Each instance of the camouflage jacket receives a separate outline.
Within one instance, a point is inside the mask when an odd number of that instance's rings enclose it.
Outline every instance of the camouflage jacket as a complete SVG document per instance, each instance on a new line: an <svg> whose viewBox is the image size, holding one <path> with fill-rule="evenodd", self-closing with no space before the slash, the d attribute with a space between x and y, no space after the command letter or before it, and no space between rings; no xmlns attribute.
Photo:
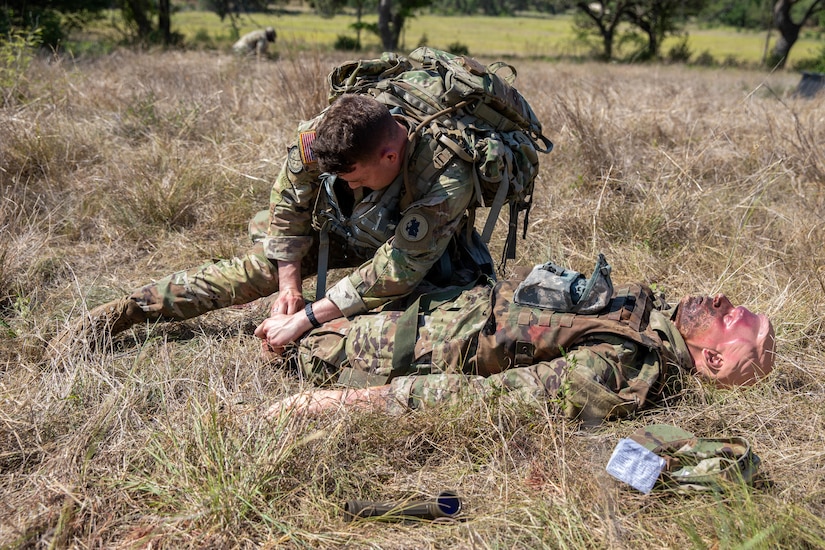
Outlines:
<svg viewBox="0 0 825 550"><path fill-rule="evenodd" d="M430 269L441 257L454 237L467 223L466 211L473 195L472 164L451 157L447 163L439 162L438 153L442 148L426 130L407 147L408 165L408 181L412 187L410 204L402 204L403 173L388 187L356 199L351 218L358 219L361 226L379 227L376 250L350 249L363 264L327 292L327 296L347 317L359 314L409 294L423 279ZM311 248L316 232L313 228L313 216L321 185L319 168L311 152L314 130L323 114L299 127L297 141L289 147L287 159L273 187L270 199L270 232L264 241L265 253L270 260L296 261L304 257ZM373 218L382 214L372 206L389 193L399 196L390 201L391 223ZM336 243L347 248L349 243Z"/></svg>
<svg viewBox="0 0 825 550"><path fill-rule="evenodd" d="M511 300L518 281L506 280L493 287L481 286L462 292L457 298L422 308L411 366L404 373L392 372L392 358L398 344L398 323L404 312L385 311L361 316L351 321L339 319L309 333L299 345L298 360L303 370L320 382L333 381L350 385L379 385L391 378L390 412L454 403L466 398L507 394L508 399L524 397L558 401L568 416L593 420L630 414L674 390L682 373L693 369L686 345L671 320L672 310L643 285L618 286L608 307L599 315L576 315L520 306Z"/></svg>

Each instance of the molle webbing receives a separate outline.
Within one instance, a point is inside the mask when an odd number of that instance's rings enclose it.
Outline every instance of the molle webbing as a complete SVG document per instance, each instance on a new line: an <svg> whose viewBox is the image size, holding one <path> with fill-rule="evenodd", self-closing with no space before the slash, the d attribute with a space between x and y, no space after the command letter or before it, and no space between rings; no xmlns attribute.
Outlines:
<svg viewBox="0 0 825 550"><path fill-rule="evenodd" d="M561 313L518 305L513 300L513 293L519 281L506 280L497 284L493 292L492 314L479 337L475 369L479 374L487 375L496 373L511 367L527 365L556 358L591 335L608 333L613 334L660 352L663 346L661 339L657 333L648 327L649 316L653 306L653 298L650 289L643 285L635 284L618 287L608 306L602 313L595 315L581 315L569 313Z"/></svg>

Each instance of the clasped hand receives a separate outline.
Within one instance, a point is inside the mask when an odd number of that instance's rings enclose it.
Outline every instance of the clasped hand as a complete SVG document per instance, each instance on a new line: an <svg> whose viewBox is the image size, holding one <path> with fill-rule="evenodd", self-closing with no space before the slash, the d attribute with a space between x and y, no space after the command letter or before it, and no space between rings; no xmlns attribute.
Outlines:
<svg viewBox="0 0 825 550"><path fill-rule="evenodd" d="M305 303L301 292L287 291L280 292L270 311L270 316L261 323L255 330L254 335L262 339L262 352L267 356L271 354L281 355L286 345L295 341L308 330L307 321L303 311Z"/></svg>

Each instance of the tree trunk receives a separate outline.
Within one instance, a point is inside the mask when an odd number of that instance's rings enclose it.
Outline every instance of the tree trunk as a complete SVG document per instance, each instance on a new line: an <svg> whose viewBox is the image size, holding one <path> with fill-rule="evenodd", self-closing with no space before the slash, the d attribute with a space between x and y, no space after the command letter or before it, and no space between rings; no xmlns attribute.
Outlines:
<svg viewBox="0 0 825 550"><path fill-rule="evenodd" d="M152 22L147 15L148 11L148 6L144 0L129 0L130 6L131 4L134 20L138 29L138 35L140 39L146 39L151 35L153 28Z"/></svg>
<svg viewBox="0 0 825 550"><path fill-rule="evenodd" d="M401 42L401 34L403 30L405 22L405 17L402 13L398 13L393 16L392 33L392 45L389 50L397 50Z"/></svg>
<svg viewBox="0 0 825 550"><path fill-rule="evenodd" d="M797 24L792 21L790 11L792 6L796 0L778 0L774 6L774 23L779 32L779 36L773 48L773 62L777 68L784 68L789 52L797 40L800 32L801 24Z"/></svg>
<svg viewBox="0 0 825 550"><path fill-rule="evenodd" d="M395 45L393 42L393 38L394 34L392 28L392 0L380 0L378 8L378 24L379 34L382 44L383 49L386 51L390 51L395 49Z"/></svg>
<svg viewBox="0 0 825 550"><path fill-rule="evenodd" d="M158 0L159 22L159 29L162 41L165 46L169 46L171 43L171 27L170 4L170 0Z"/></svg>

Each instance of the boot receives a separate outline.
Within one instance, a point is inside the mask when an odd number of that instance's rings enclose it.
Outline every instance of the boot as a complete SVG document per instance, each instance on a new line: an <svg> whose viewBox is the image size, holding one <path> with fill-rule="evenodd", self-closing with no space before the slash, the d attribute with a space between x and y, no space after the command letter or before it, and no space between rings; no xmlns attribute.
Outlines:
<svg viewBox="0 0 825 550"><path fill-rule="evenodd" d="M77 345L85 342L92 348L105 341L115 335L126 330L135 324L144 322L148 317L138 303L130 297L125 297L99 306L91 310L69 328L58 335L51 344L52 355L60 355Z"/></svg>

